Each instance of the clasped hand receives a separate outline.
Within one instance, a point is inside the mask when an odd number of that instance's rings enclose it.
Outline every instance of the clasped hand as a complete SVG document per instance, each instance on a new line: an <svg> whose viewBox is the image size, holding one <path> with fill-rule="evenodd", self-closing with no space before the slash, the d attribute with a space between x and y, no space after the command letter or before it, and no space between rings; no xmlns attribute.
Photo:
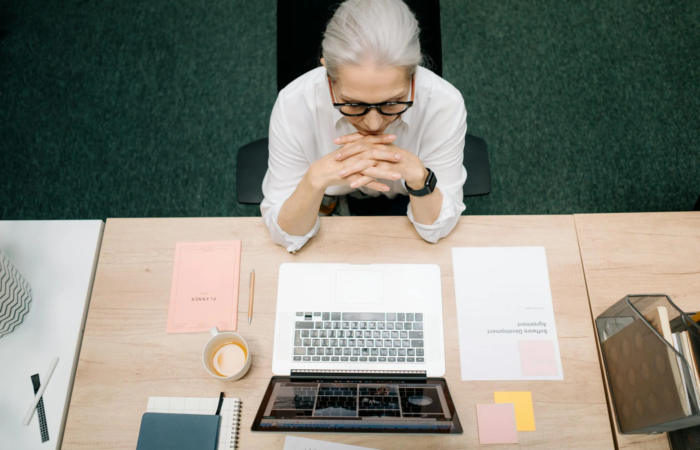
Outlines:
<svg viewBox="0 0 700 450"><path fill-rule="evenodd" d="M322 190L334 185L348 185L354 188L364 186L379 191L388 191L390 187L376 179L396 180L404 179L409 186L419 188L425 179L427 172L421 161L411 153L392 144L397 137L393 135L374 135L366 136L358 133L343 136L335 140L336 145L342 145L339 149L313 163L308 173L314 186Z"/></svg>

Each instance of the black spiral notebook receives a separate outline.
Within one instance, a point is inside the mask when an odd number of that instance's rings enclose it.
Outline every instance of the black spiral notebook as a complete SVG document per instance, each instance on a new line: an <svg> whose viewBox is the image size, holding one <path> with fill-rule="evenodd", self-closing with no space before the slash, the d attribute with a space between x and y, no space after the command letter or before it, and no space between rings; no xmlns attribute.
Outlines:
<svg viewBox="0 0 700 450"><path fill-rule="evenodd" d="M218 398L172 397L148 397L147 414L144 414L137 446L137 450L150 450L155 449L180 450L198 449L209 450L233 450L237 449L240 420L241 401L236 398L223 398L223 392Z"/></svg>
<svg viewBox="0 0 700 450"><path fill-rule="evenodd" d="M215 415L179 414L155 413L145 413L142 418L137 446L137 450L217 450L217 445L221 416Z"/></svg>

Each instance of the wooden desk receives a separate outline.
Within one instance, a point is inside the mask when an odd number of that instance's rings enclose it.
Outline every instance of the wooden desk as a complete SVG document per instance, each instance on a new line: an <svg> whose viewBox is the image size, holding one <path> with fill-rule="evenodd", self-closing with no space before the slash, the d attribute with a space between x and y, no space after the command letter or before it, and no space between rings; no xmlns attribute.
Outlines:
<svg viewBox="0 0 700 450"><path fill-rule="evenodd" d="M613 443L574 224L572 216L463 217L451 236L435 245L421 240L406 218L322 218L321 232L296 256L273 244L260 218L162 219L110 219L107 223L64 441L64 449L102 448L134 449L141 419L149 396L181 396L214 397L222 390L230 397L242 397L244 408L240 442L243 449L283 448L284 435L250 433L250 426L270 378L278 270L282 262L417 263L435 263L441 265L445 327L446 375L465 432L463 436L330 435L316 434L309 437L381 449L458 449L479 447L474 404L494 402L494 390L529 390L533 395L537 431L518 433L522 447L544 449L613 449ZM546 247L565 381L499 382L461 382L451 249L455 246L542 246ZM254 358L250 372L239 382L223 382L210 377L202 366L200 354L209 334L165 334L175 242L243 239L243 247L238 331L248 340ZM252 326L247 325L247 276L253 267L256 271L256 304Z"/></svg>
<svg viewBox="0 0 700 450"><path fill-rule="evenodd" d="M668 294L679 307L688 311L700 310L700 212L695 212L669 213L576 215L575 219L593 317L596 317L627 294L660 293ZM613 424L619 449L668 449L669 445L665 434L652 436L642 435L618 435L617 424Z"/></svg>

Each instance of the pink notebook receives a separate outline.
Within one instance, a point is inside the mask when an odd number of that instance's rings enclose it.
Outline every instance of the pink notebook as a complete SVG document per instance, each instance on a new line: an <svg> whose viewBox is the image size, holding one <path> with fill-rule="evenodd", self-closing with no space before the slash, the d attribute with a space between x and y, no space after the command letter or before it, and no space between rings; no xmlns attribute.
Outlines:
<svg viewBox="0 0 700 450"><path fill-rule="evenodd" d="M220 242L205 242L177 243L173 273L167 329L167 333L190 332L205 332L215 325L220 331L235 331L237 327L237 314L240 271L241 241L222 241Z"/></svg>

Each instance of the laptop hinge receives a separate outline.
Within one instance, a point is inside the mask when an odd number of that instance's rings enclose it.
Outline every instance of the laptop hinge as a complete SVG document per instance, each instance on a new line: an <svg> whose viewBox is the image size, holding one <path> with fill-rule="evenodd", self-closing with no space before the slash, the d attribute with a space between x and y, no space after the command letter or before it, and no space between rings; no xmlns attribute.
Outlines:
<svg viewBox="0 0 700 450"><path fill-rule="evenodd" d="M379 379L402 380L423 380L427 379L427 371L393 371L371 370L320 370L300 369L291 371L291 378L296 379L320 379L339 378L353 380L375 380Z"/></svg>

